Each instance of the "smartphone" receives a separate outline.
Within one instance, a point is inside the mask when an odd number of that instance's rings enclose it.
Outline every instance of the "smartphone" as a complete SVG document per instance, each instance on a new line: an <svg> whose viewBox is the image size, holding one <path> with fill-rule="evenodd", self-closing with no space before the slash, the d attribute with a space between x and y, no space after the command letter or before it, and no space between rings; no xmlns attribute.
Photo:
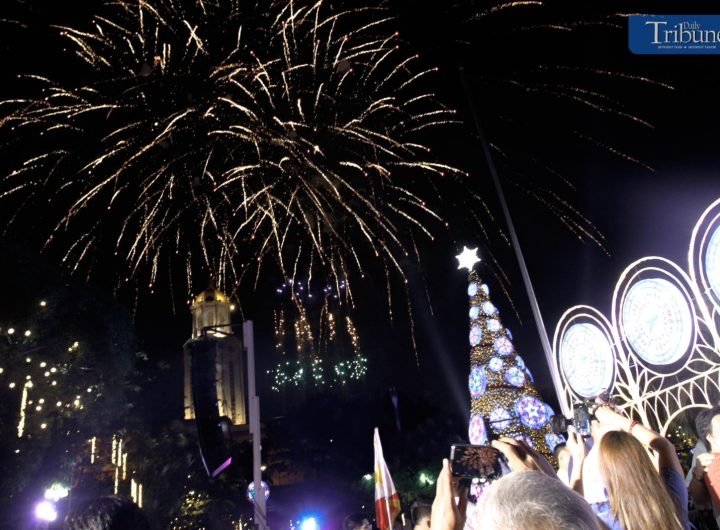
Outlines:
<svg viewBox="0 0 720 530"><path fill-rule="evenodd" d="M510 472L506 457L497 449L488 445L455 444L451 446L450 459L451 472L453 476L474 481L483 482L497 479Z"/></svg>

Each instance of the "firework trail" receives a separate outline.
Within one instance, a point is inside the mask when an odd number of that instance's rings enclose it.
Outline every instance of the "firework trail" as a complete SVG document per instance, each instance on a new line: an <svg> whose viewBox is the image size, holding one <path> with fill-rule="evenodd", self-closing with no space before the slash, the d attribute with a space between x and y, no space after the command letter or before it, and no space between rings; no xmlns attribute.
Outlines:
<svg viewBox="0 0 720 530"><path fill-rule="evenodd" d="M13 170L2 181L2 197L20 202L19 215L35 206L53 226L46 243L61 246L66 264L74 271L92 271L94 264L119 259L126 272L124 280L155 282L161 269L182 267L191 293L193 275L202 270L231 285L271 264L286 278L318 269L329 272L338 287L344 279L363 274L367 260L379 262L388 274L403 274L400 261L413 250L406 248L407 232L431 237L434 229L445 226L438 212L436 182L461 182L461 171L437 162L421 139L424 131L452 123L456 117L423 88L425 78L433 73L404 51L383 8L358 8L336 11L324 2L265 0L252 4L231 0L138 0L108 2L88 27L59 27L77 64L58 77L28 76L34 91L32 97L7 99L0 106L0 128L17 160Z"/></svg>

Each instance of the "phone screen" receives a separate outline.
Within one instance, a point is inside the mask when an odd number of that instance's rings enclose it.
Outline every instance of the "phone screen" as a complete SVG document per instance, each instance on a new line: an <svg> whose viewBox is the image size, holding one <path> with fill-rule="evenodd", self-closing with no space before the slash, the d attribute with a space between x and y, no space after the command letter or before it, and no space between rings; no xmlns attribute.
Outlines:
<svg viewBox="0 0 720 530"><path fill-rule="evenodd" d="M489 480L494 480L510 472L505 456L497 449L488 445L455 444L451 446L451 471L453 476L461 478L467 478L483 482Z"/></svg>

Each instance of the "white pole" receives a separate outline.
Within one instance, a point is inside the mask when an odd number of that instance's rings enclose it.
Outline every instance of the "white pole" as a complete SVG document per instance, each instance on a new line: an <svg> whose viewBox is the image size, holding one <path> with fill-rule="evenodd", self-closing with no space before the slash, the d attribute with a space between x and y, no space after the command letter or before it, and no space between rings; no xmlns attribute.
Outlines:
<svg viewBox="0 0 720 530"><path fill-rule="evenodd" d="M563 397L563 389L557 365L553 355L551 346L524 258L514 227L510 213L488 144L479 120L472 96L463 72L461 69L461 76L471 113L493 183L497 192L501 207L518 263L538 332L541 344L551 376L559 406L566 417L572 417L572 413Z"/></svg>
<svg viewBox="0 0 720 530"><path fill-rule="evenodd" d="M249 430L252 437L253 461L253 481L255 488L254 517L254 526L259 530L268 530L266 518L266 510L264 492L261 479L261 433L260 422L259 399L256 393L254 344L253 321L244 321L243 326L243 341L247 352L249 413Z"/></svg>

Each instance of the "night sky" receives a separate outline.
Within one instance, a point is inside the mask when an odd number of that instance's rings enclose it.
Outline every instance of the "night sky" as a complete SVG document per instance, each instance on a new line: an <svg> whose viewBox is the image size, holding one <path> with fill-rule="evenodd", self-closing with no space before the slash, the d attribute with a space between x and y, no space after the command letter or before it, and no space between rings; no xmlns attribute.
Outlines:
<svg viewBox="0 0 720 530"><path fill-rule="evenodd" d="M548 2L545 10L520 9L487 18L476 25L457 23L462 13L472 13L481 2L457 2L441 8L434 2L391 1L403 39L431 65L437 64L441 74L432 82L440 100L459 110L463 123L450 134L433 138L435 152L470 173L494 214L496 226L488 224L488 238L457 215L448 231L427 247L422 265L408 265L410 297L415 305L415 329L419 363L417 367L403 311L396 311L394 324L389 324L382 297L372 284L358 315L359 332L371 364L373 400L380 401L391 386L397 386L412 404L429 404L460 418L467 414L466 374L468 369L466 275L456 269L455 255L465 246L479 246L481 256L494 256L476 269L487 282L505 324L513 331L516 348L534 375L538 390L549 403L557 403L513 252L498 230L506 231L458 69L463 67L480 123L488 140L499 149L493 154L550 339L561 314L575 303L592 305L609 317L612 291L621 271L634 260L649 255L665 256L685 269L691 229L705 208L720 196L720 151L718 147L720 56L635 56L627 48L627 26L622 18L605 16L616 12L711 13L709 3L667 2ZM47 25L81 20L91 12L92 2L67 10L53 2L15 0L3 4L0 52L3 56L2 96L14 94L15 73L59 68L45 39ZM119 293L118 302L135 310L139 347L174 366L166 384L180 393L180 348L191 332L189 314L181 301L174 309L164 285L153 292ZM29 234L17 229L4 234L3 247L18 254L4 257L3 293L17 294L18 261L35 262L59 275L56 254L39 255L38 234L32 228ZM256 321L259 357L270 347L270 314L277 301L274 290L281 278L265 278L256 289L244 287L239 294L248 316ZM556 190L604 236L604 249L591 241L577 237L531 195L541 189ZM555 88L574 85L605 94L626 112L652 123L652 129L605 111L568 103ZM108 263L87 287L102 293L110 293L113 263ZM530 81L537 90L516 90L506 79ZM542 29L553 20L569 25L574 31ZM569 181L572 188L542 168L549 167ZM506 297L498 280L500 268L506 276ZM18 206L8 201L0 205L5 214ZM622 151L639 162L628 161L610 151ZM593 68L613 73L606 75L587 74ZM646 77L653 82L629 80L630 76ZM196 285L204 285L208 279L197 276ZM596 142L585 141L580 135L595 137ZM424 284L433 304L428 306Z"/></svg>

